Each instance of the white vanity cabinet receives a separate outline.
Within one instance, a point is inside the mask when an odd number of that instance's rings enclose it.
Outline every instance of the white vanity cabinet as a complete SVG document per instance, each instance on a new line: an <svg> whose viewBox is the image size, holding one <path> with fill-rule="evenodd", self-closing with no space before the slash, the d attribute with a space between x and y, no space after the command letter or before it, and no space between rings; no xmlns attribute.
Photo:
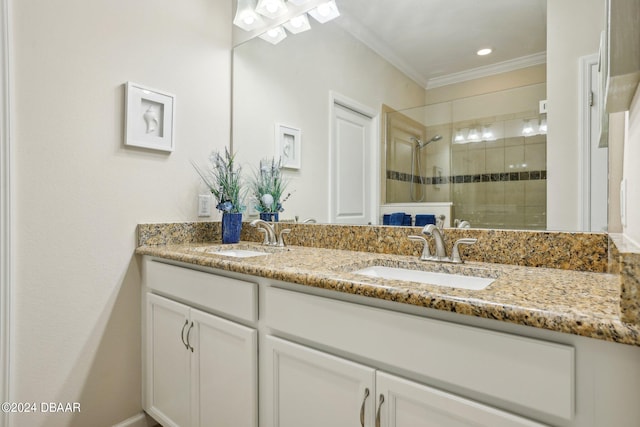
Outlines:
<svg viewBox="0 0 640 427"><path fill-rule="evenodd" d="M373 406L372 401L374 397L375 370L369 367L270 336L265 336L264 348L261 352L265 358L265 372L263 377L266 381L265 390L270 390L261 396L261 405L266 415L262 420L265 427L324 427L371 426L373 418Z"/></svg>
<svg viewBox="0 0 640 427"><path fill-rule="evenodd" d="M436 426L459 427L475 427L479 426L496 427L543 427L544 425L452 394L412 381L382 372L378 372L376 376L376 391L375 402L377 406L376 417L376 427L427 427Z"/></svg>
<svg viewBox="0 0 640 427"><path fill-rule="evenodd" d="M266 336L264 342L265 372L263 376L268 392L261 396L264 414L263 420L266 427L348 427L357 425L363 427L428 427L432 426L455 427L473 426L500 427L544 427L543 425L485 405L434 389L425 385L404 379L349 360L270 336Z"/></svg>
<svg viewBox="0 0 640 427"><path fill-rule="evenodd" d="M467 427L598 427L605 426L636 427L640 425L640 348L606 341L450 313L428 312L418 307L180 263L145 256L143 264L143 408L163 426L298 427Z"/></svg>
<svg viewBox="0 0 640 427"><path fill-rule="evenodd" d="M256 288L255 284L225 277L150 261L146 266L146 275L144 343L144 409L163 426L194 427L228 426L251 427L257 426L257 330L192 307L183 289L201 285L215 287L222 284L238 286L242 293L243 287ZM235 291L213 304L212 311L229 306L223 299L239 297ZM241 310L231 310L235 315L256 311L233 300L230 305L240 305ZM155 294L158 289L170 290L170 297ZM255 301L255 289L250 293ZM200 301L193 301L193 305L201 305ZM246 304L256 304L249 299Z"/></svg>

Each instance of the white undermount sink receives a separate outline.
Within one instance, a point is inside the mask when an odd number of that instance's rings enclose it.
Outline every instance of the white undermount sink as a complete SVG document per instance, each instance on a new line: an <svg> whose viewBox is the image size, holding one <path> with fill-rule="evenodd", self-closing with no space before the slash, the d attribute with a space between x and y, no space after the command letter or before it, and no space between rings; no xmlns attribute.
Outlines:
<svg viewBox="0 0 640 427"><path fill-rule="evenodd" d="M231 249L229 250L221 250L214 253L219 255L240 258L245 258L259 256L265 256L270 254L266 252L260 252L251 250L235 249Z"/></svg>
<svg viewBox="0 0 640 427"><path fill-rule="evenodd" d="M246 258L267 256L271 254L288 250L288 248L281 248L258 246L241 243L239 244L202 246L189 248L188 251L206 254L237 258Z"/></svg>
<svg viewBox="0 0 640 427"><path fill-rule="evenodd" d="M353 272L353 273L372 277L376 277L386 279L414 282L426 284L473 290L480 290L485 288L497 279L489 277L481 277L447 273L424 271L397 267L377 266L371 266Z"/></svg>

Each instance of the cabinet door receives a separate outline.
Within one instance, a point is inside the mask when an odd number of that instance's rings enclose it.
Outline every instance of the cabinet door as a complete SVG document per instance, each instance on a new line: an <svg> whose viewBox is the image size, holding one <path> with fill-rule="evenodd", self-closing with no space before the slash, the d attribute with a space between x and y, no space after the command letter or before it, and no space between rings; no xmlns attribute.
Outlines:
<svg viewBox="0 0 640 427"><path fill-rule="evenodd" d="M189 333L188 342L194 348L192 363L193 427L225 426L236 427L255 427L257 423L257 331L197 310L191 309L191 318L195 326Z"/></svg>
<svg viewBox="0 0 640 427"><path fill-rule="evenodd" d="M268 427L343 427L370 426L373 420L373 404L375 371L371 368L279 339L266 335L264 349L260 354L264 363L264 387L262 387L261 406L264 410L261 425Z"/></svg>
<svg viewBox="0 0 640 427"><path fill-rule="evenodd" d="M382 372L377 372L376 379L377 393L375 399L378 410L377 415L380 419L380 424L376 423L376 427L506 427L543 427L543 425L485 405L447 393Z"/></svg>
<svg viewBox="0 0 640 427"><path fill-rule="evenodd" d="M186 348L185 339L186 333L189 327L189 307L152 294L148 294L146 310L146 392L147 412L165 427L174 426L186 427L190 425L190 362L191 352Z"/></svg>

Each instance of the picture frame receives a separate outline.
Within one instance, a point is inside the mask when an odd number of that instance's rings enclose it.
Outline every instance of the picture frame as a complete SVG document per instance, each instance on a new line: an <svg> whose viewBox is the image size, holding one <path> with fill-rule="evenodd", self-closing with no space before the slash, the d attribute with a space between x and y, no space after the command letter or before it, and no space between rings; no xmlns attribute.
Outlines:
<svg viewBox="0 0 640 427"><path fill-rule="evenodd" d="M175 122L175 95L162 91L131 82L127 82L125 86L125 145L169 152L173 152L175 148L174 134Z"/></svg>
<svg viewBox="0 0 640 427"><path fill-rule="evenodd" d="M275 125L276 131L275 139L276 141L276 152L281 160L281 164L282 168L299 170L301 166L301 130L297 128L279 123Z"/></svg>

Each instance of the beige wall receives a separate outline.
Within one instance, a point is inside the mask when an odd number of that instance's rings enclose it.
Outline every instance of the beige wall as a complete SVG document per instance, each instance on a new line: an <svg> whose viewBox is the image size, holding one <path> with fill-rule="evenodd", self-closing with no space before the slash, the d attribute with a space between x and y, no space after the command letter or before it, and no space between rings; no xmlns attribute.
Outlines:
<svg viewBox="0 0 640 427"><path fill-rule="evenodd" d="M580 148L578 139L579 131L579 88L578 80L579 72L578 59L582 56L597 53L599 49L600 34L604 26L604 0L564 0L562 1L548 1L547 6L547 48L548 131L547 159L548 175L548 186L554 190L549 192L547 201L548 213L547 225L550 230L575 230L579 228L581 216L580 183Z"/></svg>
<svg viewBox="0 0 640 427"><path fill-rule="evenodd" d="M640 90L637 90L633 100L629 114L628 127L624 144L624 156L623 175L627 182L627 195L626 199L627 203L626 212L627 222L623 229L623 233L638 246L640 246L640 168L638 168L638 159L640 159Z"/></svg>
<svg viewBox="0 0 640 427"><path fill-rule="evenodd" d="M104 0L15 0L11 1L15 199L14 236L16 249L13 293L12 400L19 402L81 402L81 414L17 415L12 418L12 426L109 426L141 412L139 260L134 256L136 224L146 222L195 220L198 180L188 160L206 158L210 150L229 144L231 7L227 0L150 1ZM176 151L170 154L123 147L123 85L128 80L176 94Z"/></svg>

